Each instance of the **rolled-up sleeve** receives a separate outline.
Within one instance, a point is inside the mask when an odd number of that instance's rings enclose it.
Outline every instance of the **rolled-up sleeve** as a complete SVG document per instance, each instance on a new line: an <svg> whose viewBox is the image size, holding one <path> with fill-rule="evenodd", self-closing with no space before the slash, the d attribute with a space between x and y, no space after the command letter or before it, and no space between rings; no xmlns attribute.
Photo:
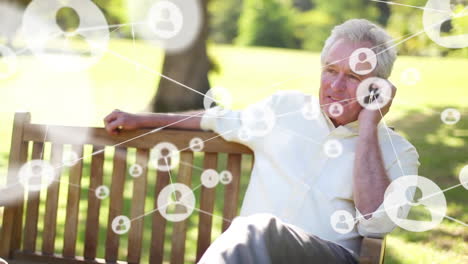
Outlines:
<svg viewBox="0 0 468 264"><path fill-rule="evenodd" d="M355 208L356 212L357 226L358 233L362 236L371 237L382 237L393 230L397 226L390 218L385 211L383 202L372 214L370 218L366 219L357 208ZM395 159L393 163L386 169L387 174L392 181L403 175L403 171L405 175L417 175L419 166L419 156L415 148L412 146L398 154L398 159ZM398 212L398 218L406 218L411 207L408 205L403 205Z"/></svg>
<svg viewBox="0 0 468 264"><path fill-rule="evenodd" d="M217 106L206 111L202 117L200 126L204 130L209 131L213 131L221 135L224 139L228 141L232 141L240 143L245 143L239 137L238 132L242 125L241 120L241 111L237 110L232 110L222 109Z"/></svg>

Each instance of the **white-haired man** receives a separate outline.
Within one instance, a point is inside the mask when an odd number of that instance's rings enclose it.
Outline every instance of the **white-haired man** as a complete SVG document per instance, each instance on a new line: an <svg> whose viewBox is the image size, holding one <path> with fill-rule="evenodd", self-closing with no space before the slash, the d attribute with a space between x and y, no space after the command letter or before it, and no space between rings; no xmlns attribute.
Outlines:
<svg viewBox="0 0 468 264"><path fill-rule="evenodd" d="M239 217L234 220L229 228L210 247L201 259L201 263L356 263L362 236L382 236L396 227L383 209L384 193L392 180L404 175L417 175L419 163L416 149L408 142L383 124L382 118L390 109L391 101L380 109L374 110L362 106L355 97L360 82L370 77L389 78L397 54L391 46L391 38L384 30L366 20L352 19L334 28L322 51L322 71L320 91L318 101L300 92L279 92L253 106L262 109L270 109L276 116L274 124L265 136L242 135L244 116L251 107L241 111L227 111L220 117L207 111L194 118L149 114L136 115L115 111L105 118L106 128L110 133L116 133L120 130L162 126L174 123L173 127L212 130L222 135L226 140L238 142L249 146L255 153L255 163ZM361 48L372 49L377 55L377 64L372 71L364 75L357 74L350 67L349 60L354 51ZM355 217L350 221L339 218L342 226L349 227L347 232L338 232L331 221L335 212L345 210ZM311 101L321 110L315 118L304 118L300 110ZM329 142L339 142L340 155L326 155L323 148ZM340 104L339 113L331 113L330 106ZM398 217L406 217L409 208L403 207ZM391 85L391 100L397 90Z"/></svg>

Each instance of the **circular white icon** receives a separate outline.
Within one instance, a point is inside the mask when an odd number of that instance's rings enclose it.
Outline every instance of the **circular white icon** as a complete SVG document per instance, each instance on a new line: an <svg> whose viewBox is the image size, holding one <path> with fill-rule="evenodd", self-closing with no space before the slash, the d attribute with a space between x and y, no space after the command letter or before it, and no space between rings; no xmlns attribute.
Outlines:
<svg viewBox="0 0 468 264"><path fill-rule="evenodd" d="M460 172L459 177L460 182L464 187L464 188L468 190L468 165L465 165Z"/></svg>
<svg viewBox="0 0 468 264"><path fill-rule="evenodd" d="M394 223L405 230L416 232L423 232L435 228L443 219L446 213L447 207L445 196L439 187L430 180L424 177L415 175L411 175L398 178L391 183L385 192L384 207L387 214ZM401 214L405 207L409 207L408 216L404 217Z"/></svg>
<svg viewBox="0 0 468 264"><path fill-rule="evenodd" d="M206 169L208 170L203 171L201 175L201 181L204 187L205 186L207 188L213 188L219 183L220 179L219 175L216 170L210 169Z"/></svg>
<svg viewBox="0 0 468 264"><path fill-rule="evenodd" d="M338 233L342 234L346 234L353 230L353 229L355 225L355 220L351 213L345 210L337 210L331 215L330 219L330 223L333 229Z"/></svg>
<svg viewBox="0 0 468 264"><path fill-rule="evenodd" d="M210 114L216 117L222 116L228 112L232 105L232 98L231 94L228 89L221 87L214 87L206 92L203 103L206 111Z"/></svg>
<svg viewBox="0 0 468 264"><path fill-rule="evenodd" d="M330 104L328 110L329 114L333 117L338 117L342 115L344 111L344 107L339 103L335 102L335 103Z"/></svg>
<svg viewBox="0 0 468 264"><path fill-rule="evenodd" d="M352 53L349 59L349 65L352 71L360 75L365 75L371 73L375 68L377 64L377 57L376 55L371 49L367 48L359 48Z"/></svg>
<svg viewBox="0 0 468 264"><path fill-rule="evenodd" d="M109 28L106 19L101 11L92 1L74 0L63 1L49 0L34 0L29 4L24 13L22 30L27 44L35 56L37 56L40 60L54 69L60 71L77 71L86 69L100 60L107 48L109 40ZM65 28L65 25L59 24L58 13L65 9L72 9L77 17L78 25L74 25L76 28Z"/></svg>
<svg viewBox="0 0 468 264"><path fill-rule="evenodd" d="M39 191L46 188L56 179L56 175L54 167L48 162L43 160L31 160L22 166L19 171L19 180L23 187L27 187L29 191Z"/></svg>
<svg viewBox="0 0 468 264"><path fill-rule="evenodd" d="M150 162L154 168L160 171L168 171L175 168L178 164L180 160L180 152L174 144L167 142L158 143L151 151Z"/></svg>
<svg viewBox="0 0 468 264"><path fill-rule="evenodd" d="M129 168L129 173L132 177L136 178L142 175L143 171L143 167L139 164L132 164Z"/></svg>
<svg viewBox="0 0 468 264"><path fill-rule="evenodd" d="M195 202L195 197L192 190L184 184L177 183L171 184L162 189L158 197L157 203L158 205L158 209L162 216L169 221L175 222L179 222L184 220L188 218L194 210Z"/></svg>
<svg viewBox="0 0 468 264"><path fill-rule="evenodd" d="M0 45L0 80L4 80L10 77L15 73L16 73L18 65L17 61L17 57L15 53L9 48L3 45Z"/></svg>
<svg viewBox="0 0 468 264"><path fill-rule="evenodd" d="M303 106L301 110L303 117L307 120L313 120L318 118L320 112L320 108L318 103L310 97L308 97L305 101Z"/></svg>
<svg viewBox="0 0 468 264"><path fill-rule="evenodd" d="M421 75L418 69L414 68L406 68L401 74L401 75L400 79L403 84L410 86L412 86L416 84L420 81L421 77Z"/></svg>
<svg viewBox="0 0 468 264"><path fill-rule="evenodd" d="M202 10L200 1L172 0L156 0L148 10L147 2L128 1L130 16L133 21L140 21L142 16L146 16L146 22L140 25L137 23L134 25L137 33L143 38L151 42L155 42L169 53L176 53L184 50L191 46L199 35L203 21Z"/></svg>
<svg viewBox="0 0 468 264"><path fill-rule="evenodd" d="M460 27L460 30L453 26L458 23L461 23L466 20L466 16L468 16L468 6L456 5L451 5L452 0L428 0L423 12L423 23L424 29L429 38L439 45L448 48L463 48L468 47L468 32Z"/></svg>
<svg viewBox="0 0 468 264"><path fill-rule="evenodd" d="M250 132L247 128L243 127L241 127L238 131L238 137L241 141L246 142L250 140L252 136Z"/></svg>
<svg viewBox="0 0 468 264"><path fill-rule="evenodd" d="M64 166L71 167L75 165L80 159L77 153L71 150L68 150L63 153L62 163Z"/></svg>
<svg viewBox="0 0 468 264"><path fill-rule="evenodd" d="M190 145L190 149L194 152L201 152L203 150L204 146L204 141L200 138L196 137L191 140L189 144Z"/></svg>
<svg viewBox="0 0 468 264"><path fill-rule="evenodd" d="M276 117L274 112L269 106L263 105L264 106L258 105L252 105L248 107L248 108L241 112L241 117L242 127L248 131L250 135L258 137L266 136L274 128L276 121Z"/></svg>
<svg viewBox="0 0 468 264"><path fill-rule="evenodd" d="M343 151L343 147L340 141L333 139L326 141L323 147L324 152L327 156L331 158L335 158L339 157L342 153Z"/></svg>
<svg viewBox="0 0 468 264"><path fill-rule="evenodd" d="M129 218L126 216L122 215L114 218L111 225L112 227L113 232L119 235L120 235L124 234L128 232L131 226L131 222Z"/></svg>
<svg viewBox="0 0 468 264"><path fill-rule="evenodd" d="M179 7L172 2L168 1L157 1L151 8L149 12L148 19L148 25L153 32L160 38L165 39L169 39L175 37L181 30L183 26L184 20L182 13Z"/></svg>
<svg viewBox="0 0 468 264"><path fill-rule="evenodd" d="M445 124L449 125L453 125L459 122L461 116L460 112L456 109L452 108L446 108L441 114L441 119Z"/></svg>
<svg viewBox="0 0 468 264"><path fill-rule="evenodd" d="M383 107L389 103L392 97L392 89L390 83L384 79L376 77L371 77L362 81L359 85L356 94L357 99L361 106L367 109L371 110L375 110L379 109Z"/></svg>
<svg viewBox="0 0 468 264"><path fill-rule="evenodd" d="M106 186L105 185L101 185L95 189L95 194L98 199L102 200L108 197L110 192L109 188Z"/></svg>
<svg viewBox="0 0 468 264"><path fill-rule="evenodd" d="M225 185L230 184L232 182L233 176L231 172L226 170L220 172L219 177L220 182Z"/></svg>

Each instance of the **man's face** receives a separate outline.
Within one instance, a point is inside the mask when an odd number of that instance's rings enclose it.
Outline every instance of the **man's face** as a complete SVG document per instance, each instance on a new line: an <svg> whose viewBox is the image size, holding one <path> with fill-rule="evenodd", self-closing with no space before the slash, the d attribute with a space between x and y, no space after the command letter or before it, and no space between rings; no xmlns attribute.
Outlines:
<svg viewBox="0 0 468 264"><path fill-rule="evenodd" d="M357 120L362 107L356 99L356 91L361 81L369 77L375 76L374 71L366 75L359 75L353 72L349 65L349 59L351 55L356 49L363 48L372 48L371 42L354 43L346 39L338 39L331 47L325 58L325 64L322 69L320 93L319 96L320 103L324 111L331 119L335 126L343 125ZM343 107L343 112L340 116L334 117L329 112L329 106L335 102L339 102Z"/></svg>

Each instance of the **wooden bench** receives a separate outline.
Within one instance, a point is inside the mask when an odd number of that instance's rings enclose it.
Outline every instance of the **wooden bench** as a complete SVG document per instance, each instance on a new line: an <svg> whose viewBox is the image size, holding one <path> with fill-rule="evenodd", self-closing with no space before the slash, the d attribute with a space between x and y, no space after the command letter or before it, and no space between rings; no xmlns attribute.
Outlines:
<svg viewBox="0 0 468 264"><path fill-rule="evenodd" d="M175 130L165 129L152 134L150 129L126 132L118 136L109 136L103 128L93 128L54 126L30 124L30 113L15 113L7 182L14 182L20 166L29 160L41 159L50 160L51 164L59 166L58 172L63 177L38 193L25 193L24 200L14 204L0 204L4 209L0 237L0 257L23 263L115 263L119 260L125 263L188 263L198 260L210 245L213 234L220 233L228 228L231 220L237 215L242 192L241 177L244 183L250 172L253 159L251 150L243 145L227 142L216 134L209 132ZM170 223L158 212L148 213L145 209L145 200L151 201L157 209L157 196L164 187L170 184L169 172L153 170L147 166L151 148L159 142L172 142L181 152L176 181L192 188L200 188L196 193L197 208L189 218L181 222ZM193 177L195 169L218 169L226 168L234 176L228 185L219 184L216 188L199 187L199 177ZM364 238L361 251L361 263L383 263L384 239ZM127 215L132 221L128 234L120 236L112 232L111 221L118 215ZM84 158L69 168L61 167L64 149L70 149ZM206 140L202 153L194 153L188 148L190 140L195 137ZM109 183L110 193L107 201L102 201L96 197L94 190L105 183ZM136 178L128 176L128 164L136 162L144 167L142 175ZM196 250L192 249L193 255L187 254L186 243L189 237L195 240ZM223 218L218 226L213 224L217 219L212 215L216 205ZM49 135L58 133L71 136L50 139ZM190 225L195 226L198 234L187 234ZM202 168L195 166L193 161L203 158ZM216 199L216 192L222 192L223 200ZM58 219L63 222L63 230L58 230ZM100 239L99 232L105 232L104 239ZM149 243L143 243L145 236L149 238ZM142 260L142 255L150 255L146 260ZM24 188L20 187L14 192L22 192ZM107 214L103 225L102 214ZM59 197L67 197L64 201L59 201ZM84 246L78 247L80 240ZM150 254L142 254L145 249ZM66 190L65 196L59 194ZM105 202L110 206L101 206Z"/></svg>

